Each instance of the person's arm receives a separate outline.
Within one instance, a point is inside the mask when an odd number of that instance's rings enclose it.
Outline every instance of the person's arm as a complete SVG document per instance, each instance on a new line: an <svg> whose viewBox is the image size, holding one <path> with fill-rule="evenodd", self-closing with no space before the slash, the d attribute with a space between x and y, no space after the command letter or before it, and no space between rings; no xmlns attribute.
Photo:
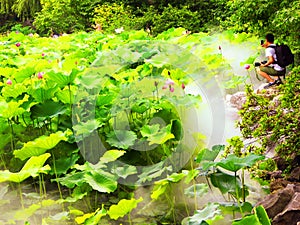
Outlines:
<svg viewBox="0 0 300 225"><path fill-rule="evenodd" d="M273 57L274 56L268 56L268 60L267 63L260 65L264 67L265 67L271 64L275 61Z"/></svg>

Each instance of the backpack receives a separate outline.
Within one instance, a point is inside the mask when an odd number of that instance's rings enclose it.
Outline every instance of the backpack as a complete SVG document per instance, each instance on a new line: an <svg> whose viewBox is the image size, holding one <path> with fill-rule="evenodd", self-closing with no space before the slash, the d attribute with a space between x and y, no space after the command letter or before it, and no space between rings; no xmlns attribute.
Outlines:
<svg viewBox="0 0 300 225"><path fill-rule="evenodd" d="M275 52L277 59L278 60L274 62L279 65L279 66L284 68L289 65L294 63L294 55L292 53L290 49L287 45L283 44L282 45L270 46L267 47L271 47L275 49Z"/></svg>

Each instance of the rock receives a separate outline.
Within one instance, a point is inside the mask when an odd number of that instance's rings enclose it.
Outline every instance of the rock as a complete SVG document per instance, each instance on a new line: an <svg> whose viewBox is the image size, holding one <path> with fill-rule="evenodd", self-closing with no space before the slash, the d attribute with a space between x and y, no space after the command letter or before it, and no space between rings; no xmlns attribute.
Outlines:
<svg viewBox="0 0 300 225"><path fill-rule="evenodd" d="M300 181L300 167L297 167L293 169L288 178L289 181L292 181L297 182L295 181Z"/></svg>
<svg viewBox="0 0 300 225"><path fill-rule="evenodd" d="M283 178L282 175L282 171L280 170L276 170L278 171L267 172L266 177L267 180L273 180L281 178Z"/></svg>
<svg viewBox="0 0 300 225"><path fill-rule="evenodd" d="M264 87L268 84L266 83L265 83L261 85L255 90L254 89L254 93L259 94L261 94L265 96L273 96L278 94L279 92L278 88L275 84L275 86L272 86L266 89Z"/></svg>
<svg viewBox="0 0 300 225"><path fill-rule="evenodd" d="M242 109L243 104L246 102L246 97L245 92L238 92L234 94L227 97L228 99L229 97L229 103L230 103L232 107L237 108L238 110Z"/></svg>
<svg viewBox="0 0 300 225"><path fill-rule="evenodd" d="M283 95L278 95L274 97L270 103L270 107L271 109L275 109L279 106L281 102L280 99L282 96Z"/></svg>
<svg viewBox="0 0 300 225"><path fill-rule="evenodd" d="M278 190L283 189L290 183L286 180L282 178L277 179L273 180L270 184L270 191L271 193Z"/></svg>
<svg viewBox="0 0 300 225"><path fill-rule="evenodd" d="M288 185L287 187L283 189L269 195L268 195L263 199L256 204L258 205L262 205L265 209L269 217L272 219L275 217L285 209L286 205L288 205L294 194L294 189L292 185Z"/></svg>
<svg viewBox="0 0 300 225"><path fill-rule="evenodd" d="M274 160L276 164L278 169L282 171L284 171L289 165L286 160L278 156L274 156L276 157L273 157L273 161Z"/></svg>
<svg viewBox="0 0 300 225"><path fill-rule="evenodd" d="M300 193L295 193L293 197L289 203L282 212L275 216L275 217L272 222L272 225L297 225L300 220Z"/></svg>

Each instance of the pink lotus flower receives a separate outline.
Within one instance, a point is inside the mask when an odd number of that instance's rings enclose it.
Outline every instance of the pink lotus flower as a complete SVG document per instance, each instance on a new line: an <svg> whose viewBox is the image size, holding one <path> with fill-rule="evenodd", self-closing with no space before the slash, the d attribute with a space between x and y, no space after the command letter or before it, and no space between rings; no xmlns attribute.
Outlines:
<svg viewBox="0 0 300 225"><path fill-rule="evenodd" d="M20 41L19 43L18 41L15 45L17 46L15 47L20 47L21 45Z"/></svg>
<svg viewBox="0 0 300 225"><path fill-rule="evenodd" d="M43 79L44 72L39 72L37 76L38 79Z"/></svg>
<svg viewBox="0 0 300 225"><path fill-rule="evenodd" d="M186 84L182 83L181 87L184 91L185 87L185 85Z"/></svg>
<svg viewBox="0 0 300 225"><path fill-rule="evenodd" d="M165 83L167 85L174 85L175 83L172 79L168 78Z"/></svg>
<svg viewBox="0 0 300 225"><path fill-rule="evenodd" d="M219 46L218 49L221 50L222 50L221 46Z"/></svg>
<svg viewBox="0 0 300 225"><path fill-rule="evenodd" d="M168 87L168 85L163 85L162 89L167 89Z"/></svg>
<svg viewBox="0 0 300 225"><path fill-rule="evenodd" d="M42 53L42 57L45 57L46 54L44 53Z"/></svg>
<svg viewBox="0 0 300 225"><path fill-rule="evenodd" d="M31 33L27 35L30 37L33 37L33 34Z"/></svg>
<svg viewBox="0 0 300 225"><path fill-rule="evenodd" d="M10 79L9 78L6 82L7 85L12 85L12 80Z"/></svg>
<svg viewBox="0 0 300 225"><path fill-rule="evenodd" d="M169 88L170 92L174 92L175 89L173 89L175 88L170 86L170 90Z"/></svg>
<svg viewBox="0 0 300 225"><path fill-rule="evenodd" d="M244 67L244 69L248 70L250 67L250 65L249 64L245 64Z"/></svg>

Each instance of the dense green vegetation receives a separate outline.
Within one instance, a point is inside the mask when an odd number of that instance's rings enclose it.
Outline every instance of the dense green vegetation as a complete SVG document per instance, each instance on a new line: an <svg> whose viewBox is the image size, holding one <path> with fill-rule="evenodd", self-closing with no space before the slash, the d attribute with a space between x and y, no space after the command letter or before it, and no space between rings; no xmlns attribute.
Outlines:
<svg viewBox="0 0 300 225"><path fill-rule="evenodd" d="M139 1L135 0L114 1L96 0L0 0L1 35L0 42L0 208L3 213L0 217L0 224L112 224L116 222L128 224L185 224L189 225L244 224L249 221L256 225L271 224L263 207L254 207L255 202L248 200L251 190L246 181L245 172L250 168L255 168L255 175L260 178L268 171L276 169L274 162L263 155L269 147L275 145L277 154L287 161L286 174L293 168L291 161L299 154L299 52L300 1L235 1L213 0L209 1L175 0L171 2L156 0ZM255 95L252 89L254 75L253 64L260 52L259 39L263 38L266 32L274 32L278 43L288 43L296 57L296 64L280 89L279 103L275 107L269 96ZM211 109L213 116L221 117L225 110L223 104L223 90L231 93L245 87L248 99L240 112L241 118L238 125L241 130L242 137L232 137L226 146L217 144L207 149L205 137L197 129L197 112L208 105ZM252 52L243 59L233 58L245 72L238 74L224 54L223 44L231 50L235 46L248 48ZM203 197L220 193L225 201L198 203ZM225 125L224 121L213 129L212 135L221 135ZM258 141L245 148L242 138L253 138ZM195 84L203 93L195 93L189 89ZM5 198L11 193L15 193L12 199Z"/></svg>
<svg viewBox="0 0 300 225"><path fill-rule="evenodd" d="M153 35L156 35L172 27L183 27L193 32L208 31L215 27L225 29L232 28L237 32L250 32L259 36L263 36L267 31L271 31L282 41L287 42L293 46L295 52L299 53L299 29L300 19L299 10L300 4L299 0L269 1L264 0L248 1L241 0L235 1L214 0L208 1L177 0L172 2L155 0L141 1L126 0L121 2L117 1L97 0L89 0L85 1L73 0L52 0L48 1L36 0L0 0L0 16L5 23L2 31L9 29L13 24L27 21L34 25L38 34L44 34L70 32L81 30L91 30L96 22L100 22L105 32L109 32L121 26L120 21L122 21L122 26L127 29L143 29L150 28Z"/></svg>
<svg viewBox="0 0 300 225"><path fill-rule="evenodd" d="M135 219L145 223L167 222L172 223L183 220L190 224L200 220L211 221L223 219L217 214L235 211L248 215L252 208L252 204L246 201L249 193L242 171L265 157L258 155L250 154L243 159L233 155L219 162L213 162L218 154L224 150L224 146L214 146L212 150L204 148L204 141L201 135L183 122L188 111L200 105L202 101L200 96L186 92L186 86L196 82L206 90L205 83L210 83L209 87L214 89L215 94L218 90L217 82L211 84L216 74L223 73L218 82L229 89L243 83L246 79L237 79L234 84L228 81L229 76L242 77L233 73L229 64L220 52L218 44L220 40L242 45L246 41L256 46L256 39L244 34L237 35L232 32L226 32L212 36L207 33L186 34L183 28L167 30L153 39L146 31L132 31L114 35L97 32L84 32L52 38L46 38L35 35L13 32L1 38L1 103L1 163L0 182L10 182L13 190L18 191L20 199L20 209L15 203L16 211L12 210L1 221L7 225L10 220L41 223L41 219L49 224L60 223L96 224L100 221L109 223L113 220L133 222L129 214L139 203L147 205L138 195L135 199L134 192L137 187L155 183L151 192L151 204L158 204L162 201L168 205L167 209L162 210L163 214L139 216ZM192 210L198 208L197 199L208 192L208 185L196 181L201 174L206 174L212 185L231 196L226 204L208 204L206 209L198 210L193 217ZM195 202L191 205L186 202L178 203L179 199L169 199L168 196L179 182L187 185L179 190ZM48 198L51 183L57 185L59 199ZM35 187L37 192L24 191L23 186L26 181ZM37 195L33 203L24 193L28 196ZM8 202L3 200L2 207L7 207ZM183 214L176 212L184 206ZM210 215L202 216L206 211L210 211ZM228 172L216 170L217 166ZM23 212L26 216L16 217ZM185 48L193 49L193 54ZM192 62L187 64L183 58ZM5 186L2 193L8 191ZM195 156L197 163L192 163Z"/></svg>

